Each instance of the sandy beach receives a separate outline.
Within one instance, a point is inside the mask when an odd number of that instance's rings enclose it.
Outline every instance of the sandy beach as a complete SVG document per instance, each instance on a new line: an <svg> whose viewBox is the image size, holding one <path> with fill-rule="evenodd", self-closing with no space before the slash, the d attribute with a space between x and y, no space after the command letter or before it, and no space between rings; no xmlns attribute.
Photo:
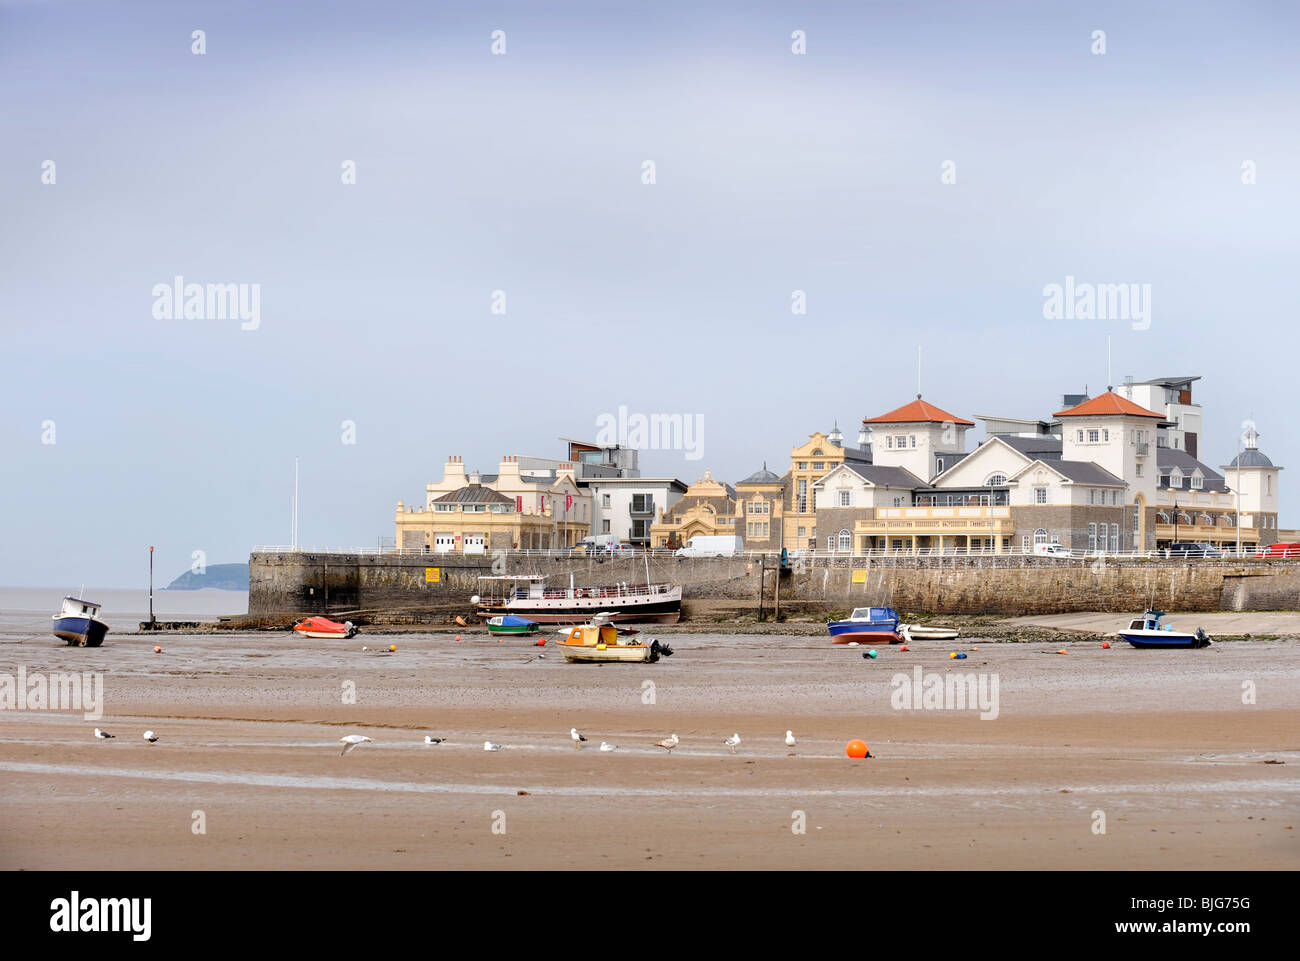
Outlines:
<svg viewBox="0 0 1300 961"><path fill-rule="evenodd" d="M816 637L675 635L676 655L656 665L569 666L551 649L475 635L384 635L384 651L363 651L374 639L312 641L279 634L147 637L118 635L98 651L64 648L46 637L0 636L0 672L104 671L104 718L51 710L0 711L0 868L1214 868L1275 869L1299 866L1300 647L1292 640L1222 643L1204 651L1147 652L1082 644L990 644L971 639L878 649L877 660ZM957 671L998 678L998 717L982 721L976 709L894 709L891 678ZM869 743L873 759L850 760L843 747L854 736ZM342 757L337 738L355 732L375 739ZM653 745L672 732L682 740L672 755ZM576 751L567 734L574 725L591 740ZM734 756L721 742L734 731L743 739ZM1243 682L1253 683L1256 704L1243 704ZM96 725L117 735L102 743L91 736ZM495 754L482 751L485 738L503 745ZM425 733L448 739L427 747Z"/></svg>

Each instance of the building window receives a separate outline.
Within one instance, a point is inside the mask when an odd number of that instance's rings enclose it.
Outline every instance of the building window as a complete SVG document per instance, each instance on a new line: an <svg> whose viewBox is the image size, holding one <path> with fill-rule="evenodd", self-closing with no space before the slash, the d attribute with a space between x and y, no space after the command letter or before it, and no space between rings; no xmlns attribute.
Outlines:
<svg viewBox="0 0 1300 961"><path fill-rule="evenodd" d="M1201 489L1203 486L1203 479L1201 475L1197 474L1193 474L1191 478L1191 487L1194 489Z"/></svg>
<svg viewBox="0 0 1300 961"><path fill-rule="evenodd" d="M893 435L887 435L886 439L887 445L887 449L893 449Z"/></svg>
<svg viewBox="0 0 1300 961"><path fill-rule="evenodd" d="M893 507L903 507L903 496L895 496L893 500Z"/></svg>
<svg viewBox="0 0 1300 961"><path fill-rule="evenodd" d="M807 481L803 479L798 480L797 513L807 513L808 506L807 489Z"/></svg>
<svg viewBox="0 0 1300 961"><path fill-rule="evenodd" d="M1110 540L1112 553L1117 553L1120 549L1120 536L1118 523L1112 523Z"/></svg>
<svg viewBox="0 0 1300 961"><path fill-rule="evenodd" d="M942 473L944 469L944 458L936 458L936 463L937 473Z"/></svg>
<svg viewBox="0 0 1300 961"><path fill-rule="evenodd" d="M653 512L654 507L653 502L653 495L647 494L632 494L632 511L638 513L648 513Z"/></svg>
<svg viewBox="0 0 1300 961"><path fill-rule="evenodd" d="M1114 506L1118 504L1118 490L1111 490L1111 504Z"/></svg>
<svg viewBox="0 0 1300 961"><path fill-rule="evenodd" d="M611 533L611 521L608 519L602 519L602 533Z"/></svg>
<svg viewBox="0 0 1300 961"><path fill-rule="evenodd" d="M1022 537L1022 552L1029 553L1031 546L1031 535L1025 533Z"/></svg>
<svg viewBox="0 0 1300 961"><path fill-rule="evenodd" d="M832 535L828 535L827 540L827 551L831 553L835 553L835 537Z"/></svg>
<svg viewBox="0 0 1300 961"><path fill-rule="evenodd" d="M1034 490L1035 504L1048 504L1048 488L1044 487L1036 487Z"/></svg>
<svg viewBox="0 0 1300 961"><path fill-rule="evenodd" d="M1084 439L1084 434L1083 430L1077 430L1077 442L1082 443Z"/></svg>
<svg viewBox="0 0 1300 961"><path fill-rule="evenodd" d="M607 493L602 493L602 508L607 509L611 507L611 494Z"/></svg>
<svg viewBox="0 0 1300 961"><path fill-rule="evenodd" d="M991 475L986 482L986 486L993 487L998 487L1005 486L1008 480L1006 474L996 473Z"/></svg>
<svg viewBox="0 0 1300 961"><path fill-rule="evenodd" d="M839 493L839 506L844 507L850 507L852 498L851 491L849 490L841 490Z"/></svg>
<svg viewBox="0 0 1300 961"><path fill-rule="evenodd" d="M906 442L906 435L895 435L895 446L899 449L905 449L907 445Z"/></svg>
<svg viewBox="0 0 1300 961"><path fill-rule="evenodd" d="M1097 523L1089 523L1089 535L1088 550L1094 553L1097 549Z"/></svg>
<svg viewBox="0 0 1300 961"><path fill-rule="evenodd" d="M1097 443L1100 439L1100 432L1096 429L1088 430L1088 443Z"/></svg>
<svg viewBox="0 0 1300 961"><path fill-rule="evenodd" d="M1135 476L1139 477L1143 476L1143 466L1140 462L1135 465Z"/></svg>
<svg viewBox="0 0 1300 961"><path fill-rule="evenodd" d="M1034 544L1037 545L1048 544L1048 537L1047 532L1043 529L1037 529L1034 534Z"/></svg>
<svg viewBox="0 0 1300 961"><path fill-rule="evenodd" d="M915 449L917 445L916 440L916 435L910 435L910 448Z"/></svg>
<svg viewBox="0 0 1300 961"><path fill-rule="evenodd" d="M1088 501L1089 505L1093 505L1095 502L1095 489L1088 489Z"/></svg>
<svg viewBox="0 0 1300 961"><path fill-rule="evenodd" d="M816 471L821 471L825 469L825 464L821 461L813 462L813 469Z"/></svg>
<svg viewBox="0 0 1300 961"><path fill-rule="evenodd" d="M797 536L800 538L804 538L806 535L806 528L803 526L798 526L797 529Z"/></svg>
<svg viewBox="0 0 1300 961"><path fill-rule="evenodd" d="M852 538L850 532L842 529L839 533L838 538L838 549L840 553L848 554L852 552Z"/></svg>
<svg viewBox="0 0 1300 961"><path fill-rule="evenodd" d="M1109 443L1109 430L1104 428L1103 432L1103 440Z"/></svg>
<svg viewBox="0 0 1300 961"><path fill-rule="evenodd" d="M798 462L798 470L805 470L807 467L807 462Z"/></svg>

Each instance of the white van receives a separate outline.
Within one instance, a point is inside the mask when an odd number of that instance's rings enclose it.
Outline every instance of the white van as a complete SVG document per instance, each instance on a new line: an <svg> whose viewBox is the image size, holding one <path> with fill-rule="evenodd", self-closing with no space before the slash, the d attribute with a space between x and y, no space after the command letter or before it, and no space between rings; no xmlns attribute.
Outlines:
<svg viewBox="0 0 1300 961"><path fill-rule="evenodd" d="M698 535L689 539L686 544L675 552L676 556L687 557L701 557L732 556L744 551L743 537L735 535Z"/></svg>
<svg viewBox="0 0 1300 961"><path fill-rule="evenodd" d="M1057 543L1050 543L1046 544L1034 544L1034 554L1054 556L1071 556L1071 552L1061 544Z"/></svg>

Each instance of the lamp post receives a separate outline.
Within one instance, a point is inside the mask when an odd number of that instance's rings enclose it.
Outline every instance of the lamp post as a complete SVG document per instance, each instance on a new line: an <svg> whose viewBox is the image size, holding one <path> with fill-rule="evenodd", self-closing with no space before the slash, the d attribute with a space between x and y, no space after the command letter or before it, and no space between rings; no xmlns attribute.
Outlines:
<svg viewBox="0 0 1300 961"><path fill-rule="evenodd" d="M1173 543L1178 543L1178 527L1179 509L1176 494L1173 501L1174 515L1174 534Z"/></svg>
<svg viewBox="0 0 1300 961"><path fill-rule="evenodd" d="M150 592L149 599L149 612L151 624L155 623L155 617L153 607L153 573L154 545L149 547L150 558L149 573Z"/></svg>
<svg viewBox="0 0 1300 961"><path fill-rule="evenodd" d="M1242 438L1242 432L1239 431L1237 440L1236 477L1234 482L1235 504L1236 549L1237 555L1241 555L1240 499L1240 478Z"/></svg>

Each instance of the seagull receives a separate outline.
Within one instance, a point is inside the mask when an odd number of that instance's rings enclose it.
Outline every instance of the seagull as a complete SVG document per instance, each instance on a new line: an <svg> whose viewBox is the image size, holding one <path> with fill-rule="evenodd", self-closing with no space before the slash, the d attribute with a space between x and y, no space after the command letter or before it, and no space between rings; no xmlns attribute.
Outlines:
<svg viewBox="0 0 1300 961"><path fill-rule="evenodd" d="M153 731L149 730L143 733L143 738L150 743L154 743L159 740L158 736Z"/></svg>
<svg viewBox="0 0 1300 961"><path fill-rule="evenodd" d="M736 733L722 742L731 749L731 753L735 754L735 749L741 742L740 736Z"/></svg>
<svg viewBox="0 0 1300 961"><path fill-rule="evenodd" d="M498 751L501 749L501 745L493 743L489 741L485 741L483 747L484 751Z"/></svg>
<svg viewBox="0 0 1300 961"><path fill-rule="evenodd" d="M671 751L679 744L679 737L674 733L668 738L660 741L655 745L666 749L671 755Z"/></svg>
<svg viewBox="0 0 1300 961"><path fill-rule="evenodd" d="M608 742L602 741L599 748L600 752L611 752L615 750L617 746L606 743Z"/></svg>
<svg viewBox="0 0 1300 961"><path fill-rule="evenodd" d="M796 740L791 731L787 730L785 738L785 744L790 747L794 747L796 744Z"/></svg>
<svg viewBox="0 0 1300 961"><path fill-rule="evenodd" d="M115 736L98 728L94 728L94 737L98 739L113 739Z"/></svg>
<svg viewBox="0 0 1300 961"><path fill-rule="evenodd" d="M359 744L372 741L369 737L358 735L349 735L339 739L339 743L345 744L342 750L340 756L345 755Z"/></svg>
<svg viewBox="0 0 1300 961"><path fill-rule="evenodd" d="M587 740L583 735L576 731L576 728L571 728L570 736L575 748L581 748L581 743Z"/></svg>
<svg viewBox="0 0 1300 961"><path fill-rule="evenodd" d="M426 734L423 742L428 745L436 745L442 743L446 738L435 738Z"/></svg>

